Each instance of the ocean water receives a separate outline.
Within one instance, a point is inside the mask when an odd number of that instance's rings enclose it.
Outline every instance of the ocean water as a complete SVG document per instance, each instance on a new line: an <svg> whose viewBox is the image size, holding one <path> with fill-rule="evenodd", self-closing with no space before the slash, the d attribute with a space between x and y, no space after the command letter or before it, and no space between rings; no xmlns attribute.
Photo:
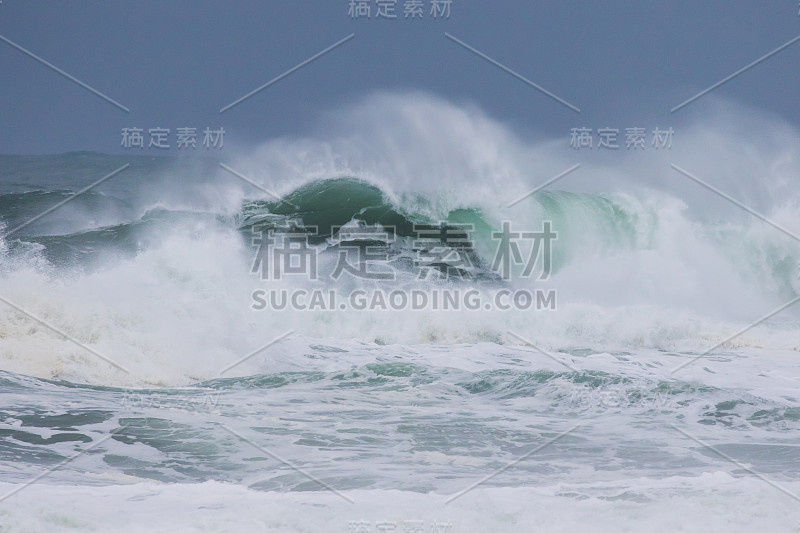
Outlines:
<svg viewBox="0 0 800 533"><path fill-rule="evenodd" d="M554 185L506 207L535 185L521 142L499 126L466 112L436 109L424 127L407 112L403 137L371 141L275 140L245 154L231 154L230 167L264 185L269 192L251 187L210 159L74 153L46 156L0 156L0 531L755 531L800 531L800 314L794 306L754 323L798 296L799 243L747 213L702 208L708 199L699 188L688 198L657 188L626 188L603 182L590 192ZM347 295L381 290L429 295L471 291L489 298L503 290L555 291L555 305L524 309L358 308ZM548 220L559 236L553 243L549 276L522 277L519 264L507 280L492 267L503 222L535 232ZM253 237L310 232L320 279L301 275L265 280ZM365 243L387 257L392 281L331 276L342 249L341 229L392 231L391 238L372 237ZM470 228L467 252L443 240L467 265L440 264L420 280L415 227ZM339 290L334 308L260 310L253 291ZM759 209L787 228L797 221L796 195L763 177ZM122 172L28 225L30 219L125 164ZM428 127L448 138L474 138L467 147L434 145ZM386 107L374 102L359 111L381 124Z"/></svg>

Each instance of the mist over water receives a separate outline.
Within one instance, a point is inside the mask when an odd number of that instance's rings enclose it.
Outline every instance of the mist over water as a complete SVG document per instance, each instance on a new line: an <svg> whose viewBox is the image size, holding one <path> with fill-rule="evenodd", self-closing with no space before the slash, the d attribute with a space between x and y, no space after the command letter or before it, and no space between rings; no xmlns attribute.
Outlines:
<svg viewBox="0 0 800 533"><path fill-rule="evenodd" d="M254 188L208 159L111 156L89 152L44 156L0 156L0 337L2 483L11 489L101 436L114 434L77 467L55 471L49 481L71 487L67 496L48 483L20 492L14 520L21 524L51 492L74 510L101 496L126 513L132 528L145 520L132 509L192 501L203 509L221 505L219 524L247 527L263 509L284 530L321 529L333 515L346 527L351 510L317 482L274 457L287 458L355 501L375 503L391 498L404 517L451 521L456 531L497 530L536 525L544 514L562 530L590 520L609 530L650 520L677 528L674 508L696 517L713 507L716 526L730 520L756 527L748 506L765 506L767 527L784 528L797 516L793 504L673 428L682 427L793 491L798 488L800 310L792 306L751 329L753 322L799 296L800 242L671 169L671 162L735 197L789 232L800 232L799 133L777 119L718 100L701 121L678 129L673 150L647 153L577 153L564 140L522 135L471 105L419 93L382 93L331 112L307 138L276 138L226 153L223 163L274 194ZM323 289L479 290L555 290L556 309L254 310L253 292L260 289ZM270 281L259 277L253 231L259 227L318 227L321 280L290 276ZM397 229L391 248L399 276L391 282L327 278L336 263L336 230L340 226ZM465 280L416 279L413 225L471 225L474 261ZM516 230L539 231L545 221L555 230L550 278L499 277L491 268L499 246L492 234L508 223ZM131 163L120 175L23 228L29 219L125 163ZM512 461L513 467L449 506L444 500ZM518 201L525 194L579 162L582 166L552 185ZM276 456L265 455L230 431L232 427ZM519 461L520 456L557 437L548 449ZM92 526L116 522L100 513Z"/></svg>
<svg viewBox="0 0 800 533"><path fill-rule="evenodd" d="M797 295L800 243L666 167L643 170L640 161L623 152L584 162L578 171L509 208L510 203L573 164L576 153L553 148L563 140L524 138L476 109L420 93L374 95L362 103L332 112L320 127L327 133L300 139L272 139L225 163L277 194L288 197L314 186L319 190L295 210L207 162L134 159L131 167L96 191L91 191L4 240L0 294L131 367L133 376L124 376L43 328L31 335L29 322L4 306L6 369L31 375L91 383L176 385L212 378L219 365L288 330L310 337L393 344L497 342L516 344L509 330L552 349L583 348L618 350L633 348L702 351ZM272 210L287 219L333 225L370 217L369 210L382 209L373 221L408 223L468 222L476 225L475 248L487 266L498 246L489 234L508 220L519 229L537 228L548 219L559 236L553 246L553 273L547 283L517 279L516 285L545 286L558 291L558 311L519 311L253 312L249 294L264 283L251 270L254 256L249 223ZM798 166L786 146L798 135L779 122L719 103L715 120L685 129L664 161L676 161L707 181L717 181L729 194L756 199L761 213L792 232L798 221L797 183L790 179ZM28 160L4 156L2 164L18 176L4 183L4 228L13 228L81 186L86 178L130 159L82 153ZM798 312L791 308L776 319L737 338L732 345L798 349L791 324L797 324ZM756 122L761 131L781 130L765 148L763 139L736 138ZM22 192L14 181L39 184ZM775 153L772 165L765 164L764 149ZM697 150L706 151L703 166L697 165ZM243 374L268 368L243 366ZM286 278L288 288L302 282ZM350 179L348 189L336 184Z"/></svg>

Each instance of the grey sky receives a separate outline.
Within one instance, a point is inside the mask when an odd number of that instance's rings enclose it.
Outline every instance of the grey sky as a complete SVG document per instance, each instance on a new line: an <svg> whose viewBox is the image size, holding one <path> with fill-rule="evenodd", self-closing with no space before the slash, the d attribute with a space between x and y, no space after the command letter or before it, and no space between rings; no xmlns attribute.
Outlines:
<svg viewBox="0 0 800 533"><path fill-rule="evenodd" d="M800 34L797 1L744 2L712 1L497 1L453 0L448 21L430 17L430 0L425 0L423 20L404 20L402 0L397 0L397 20L375 20L376 4L372 1L372 19L348 18L348 0L191 1L66 1L4 0L0 4L0 34L131 109L128 114L5 43L0 41L0 153L53 153L74 150L120 151L121 128L225 127L228 142L256 142L278 136L303 134L313 128L322 114L378 90L422 90L455 102L475 102L489 115L521 130L566 137L571 127L675 126L701 112L707 103L702 98L672 115L670 109ZM800 121L798 98L800 41L718 88L713 94L774 113L797 125ZM355 37L312 63L222 114L218 110L353 32ZM578 114L446 38L445 31L581 109Z"/></svg>

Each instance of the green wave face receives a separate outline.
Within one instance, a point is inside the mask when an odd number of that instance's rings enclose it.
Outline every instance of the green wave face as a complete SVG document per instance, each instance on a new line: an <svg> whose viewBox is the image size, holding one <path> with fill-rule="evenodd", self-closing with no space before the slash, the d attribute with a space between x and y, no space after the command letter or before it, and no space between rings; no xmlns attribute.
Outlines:
<svg viewBox="0 0 800 533"><path fill-rule="evenodd" d="M309 241L319 243L332 236L332 229L356 220L366 224L393 227L398 237L415 238L414 224L443 224L469 228L469 238L479 256L485 261L490 260L497 247L497 239L493 234L502 229L502 214L487 215L482 207L466 205L449 210L440 220L431 219L435 198L427 198L422 195L404 195L397 204L389 200L390 195L373 184L351 177L312 181L295 190L280 200L273 201L255 200L243 204L240 226L241 231L248 231L258 224L315 227L317 237L311 237ZM590 242L593 247L604 247L608 249L625 249L648 244L652 221L643 221L641 213L628 211L624 205L607 196L556 192L540 192L532 199L529 211L531 228L516 225L515 229L536 230L544 220L551 221L560 245L553 247L553 270L556 271L580 254L580 247L570 245Z"/></svg>
<svg viewBox="0 0 800 533"><path fill-rule="evenodd" d="M331 228L344 225L354 219L360 220L370 225L394 226L399 236L412 236L414 222L424 222L421 218L403 212L390 203L383 192L378 187L354 178L342 178L321 180L309 183L295 190L279 201L254 201L246 203L243 207L243 229L252 227L256 222L260 222L265 214L279 215L291 219L301 220L305 227L317 227L319 237L323 238L331 236Z"/></svg>
<svg viewBox="0 0 800 533"><path fill-rule="evenodd" d="M459 202L457 193L440 197L415 193L399 194L353 176L310 181L277 200L245 200L238 214L232 217L205 212L179 211L157 206L135 216L131 206L113 196L90 191L70 202L62 213L54 212L47 232L31 225L5 241L8 253L29 254L31 246L39 247L47 261L57 266L76 265L89 269L100 263L97 258L109 251L118 257L131 257L162 242L163 236L175 231L195 231L191 228L202 225L236 233L247 243L255 226L304 228L312 245L323 245L333 237L337 228L355 222L392 229L398 243L394 245L407 259L412 256L417 224L441 225L466 232L475 262L486 275L499 246L496 234L508 220L516 231L538 231L544 221L550 221L558 237L552 248L551 272L556 275L569 265L627 254L634 261L649 254L674 262L689 240L701 252L713 250L741 280L758 280L764 291L786 299L797 295L796 270L800 255L794 246L785 246L771 233L739 224L691 222L680 211L680 207L664 207L651 199L615 194L592 194L542 190L511 211L496 198L481 199L480 203ZM70 191L32 191L0 194L3 224L6 230L64 199ZM69 219L68 207L88 221L93 213L122 213L130 222L87 228L61 224L59 216ZM690 235L668 231L676 218L694 234Z"/></svg>

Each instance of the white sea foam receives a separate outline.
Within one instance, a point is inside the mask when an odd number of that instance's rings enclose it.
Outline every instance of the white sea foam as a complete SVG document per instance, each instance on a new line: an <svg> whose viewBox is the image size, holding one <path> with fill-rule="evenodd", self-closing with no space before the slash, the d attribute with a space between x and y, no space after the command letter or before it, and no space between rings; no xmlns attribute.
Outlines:
<svg viewBox="0 0 800 533"><path fill-rule="evenodd" d="M708 473L698 477L644 478L628 483L605 483L585 486L568 484L534 488L479 488L448 504L449 495L391 491L344 491L340 495L324 492L279 493L255 491L239 486L214 482L199 484L171 484L141 483L99 487L32 485L0 504L0 521L8 531L53 532L81 531L134 532L227 532L231 531L316 532L380 531L379 524L401 531L409 527L452 533L523 531L541 531L551 533L583 531L602 532L637 531L660 532L751 532L756 530L796 532L800 523L800 511L795 500L756 478L735 478L723 473ZM0 494L13 488L0 482ZM800 491L799 483L787 484L790 490Z"/></svg>
<svg viewBox="0 0 800 533"><path fill-rule="evenodd" d="M561 262L547 285L558 291L557 311L256 312L250 308L252 290L264 285L250 272L254 251L233 224L212 219L180 220L149 230L148 243L133 257L106 253L100 267L87 271L48 266L39 245L9 249L14 239L3 244L0 295L131 371L128 375L6 305L0 305L0 368L17 373L82 382L118 385L178 385L214 378L221 368L290 330L303 337L398 345L494 342L519 343L508 331L552 349L588 347L594 350L657 349L703 352L797 295L800 245L788 236L731 205L669 168L668 161L675 161L747 201L790 231L798 229L797 159L788 148L799 135L775 119L719 102L709 121L685 127L672 153L658 153L648 168L623 153L598 158L550 188L576 192L533 197L509 209L505 204L574 163L572 152L558 149L560 140L523 137L470 106L460 106L416 93L379 95L330 115L317 134L305 139L275 139L232 159L230 165L282 195L313 179L355 175L379 186L400 211L442 220L455 208L475 208L495 227L508 218L519 228L536 228L543 218L554 216ZM226 213L241 197L244 185L223 171L216 181L205 180L196 192L199 204L183 199L176 181L160 180L158 206ZM771 321L736 338L727 346L797 350L797 309L788 309ZM754 127L774 132L768 142L745 135ZM484 243L477 249L490 261L492 248ZM702 146L704 165L695 153Z"/></svg>

